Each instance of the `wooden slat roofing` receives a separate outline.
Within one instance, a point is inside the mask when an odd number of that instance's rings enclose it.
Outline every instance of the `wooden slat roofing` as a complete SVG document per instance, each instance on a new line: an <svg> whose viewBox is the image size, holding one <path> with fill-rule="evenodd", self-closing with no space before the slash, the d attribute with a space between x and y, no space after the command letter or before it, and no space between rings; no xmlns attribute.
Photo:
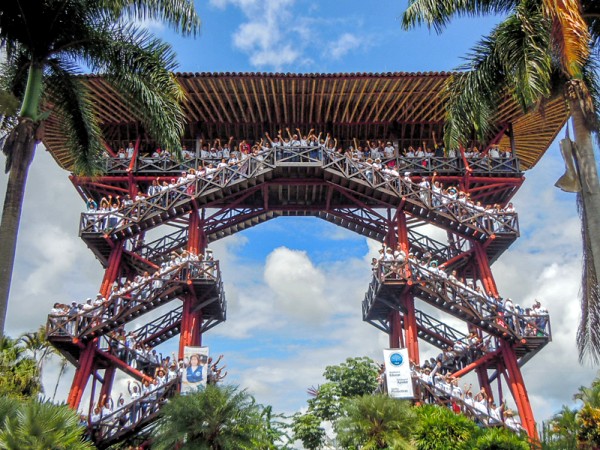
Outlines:
<svg viewBox="0 0 600 450"><path fill-rule="evenodd" d="M263 136L265 131L275 134L279 128L299 128L305 132L311 128L330 133L339 140L362 139L397 139L401 147L420 144L424 139L431 143L432 131L436 131L439 140L443 132L445 97L442 87L451 74L446 72L414 73L348 73L326 74L254 73L175 73L186 94L185 111L187 119L186 139L191 140L199 136L208 139L229 137L255 139ZM500 107L496 122L497 133L512 123L517 154L521 160L523 169L531 168L540 158L563 126L568 116L564 103L559 99L549 102L542 113L523 114L514 102L507 99ZM139 118L143 112L132 110L125 99L101 76L89 75L86 77L107 142L116 144L135 139L140 132L144 138ZM64 139L60 131L59 119L56 115L48 123L44 142L62 168L70 169L72 161L65 148ZM501 147L510 147L510 139L506 135L500 142Z"/></svg>

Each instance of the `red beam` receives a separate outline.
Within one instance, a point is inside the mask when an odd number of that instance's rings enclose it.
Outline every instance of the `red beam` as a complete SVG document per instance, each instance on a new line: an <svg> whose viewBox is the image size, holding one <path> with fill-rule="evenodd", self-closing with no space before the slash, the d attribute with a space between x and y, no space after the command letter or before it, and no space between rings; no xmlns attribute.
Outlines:
<svg viewBox="0 0 600 450"><path fill-rule="evenodd" d="M521 424L528 434L531 439L535 441L539 441L539 437L537 431L535 421L522 375L520 371L514 349L508 342L501 340L501 348L511 384L510 384L512 393L519 410L519 415L521 419Z"/></svg>
<svg viewBox="0 0 600 450"><path fill-rule="evenodd" d="M117 367L132 376L143 381L146 380L150 382L152 381L152 377L149 376L126 364L126 363L115 356L107 352L97 349L98 355L114 364L112 367L113 371L115 367Z"/></svg>
<svg viewBox="0 0 600 450"><path fill-rule="evenodd" d="M95 352L95 348L97 344L97 340L95 339L88 343L84 351L80 354L79 365L76 370L72 385L67 400L67 404L73 409L77 410L79 406L89 378L92 372Z"/></svg>
<svg viewBox="0 0 600 450"><path fill-rule="evenodd" d="M486 363L495 358L500 354L500 350L496 350L496 351L485 354L485 355L477 360L466 366L462 369L452 374L452 376L458 378L463 376Z"/></svg>

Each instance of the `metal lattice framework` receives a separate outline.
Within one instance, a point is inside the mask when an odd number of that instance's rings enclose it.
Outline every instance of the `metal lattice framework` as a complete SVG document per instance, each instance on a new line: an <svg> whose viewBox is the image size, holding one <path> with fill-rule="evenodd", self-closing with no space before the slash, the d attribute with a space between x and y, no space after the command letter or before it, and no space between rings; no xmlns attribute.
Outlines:
<svg viewBox="0 0 600 450"><path fill-rule="evenodd" d="M412 363L419 364L419 339L442 350L473 335L494 345L454 374L460 376L472 371L491 397L495 381L502 402L501 380L506 381L528 435L536 439L535 423L520 368L551 340L549 322L532 333L529 325L537 319L529 313L508 312L490 298L500 298L489 266L520 236L517 213L484 208L444 195L419 182L436 173L436 179L447 186L454 185L484 204L505 206L523 182L522 163L518 157L503 160L429 157L426 165L416 159L397 157L381 162L394 170L381 170L320 147L291 147L284 150L270 149L243 158L239 163L210 170L199 170L196 176L170 188L106 211L89 211L80 215L80 236L106 270L99 292L107 299L99 308L74 316L49 316L47 337L77 368L67 403L77 409L91 381L89 411L94 403L110 394L117 369L140 381L152 379L149 371L130 365L139 356L119 349L112 334L117 330L133 331L141 344L155 346L179 335L180 358L185 346L201 346L202 334L226 319L226 304L218 261L201 257L189 259L174 267L166 265L173 251L187 250L192 255L203 255L209 243L281 216L308 216L319 218L413 255L404 265L381 263L375 270L362 306L363 319L389 335L390 348L407 347ZM300 77L305 89L323 91L314 101L291 96L280 100L304 109L321 108L321 121L333 113L338 127L360 132L361 127L344 121L366 114L378 100L397 98L387 104L404 117L402 93L420 84L423 94L411 100L439 115L439 104L425 95L428 89L435 95L447 75L435 78L391 76L375 80L370 76L333 79ZM267 105L266 83L276 92L278 77L249 78L245 80L197 78L180 74L184 86L194 91L186 108L197 124L211 113L213 130L245 129L242 116L221 107L225 98L233 108L235 101L258 99L256 108L246 109L277 126L282 123L313 123L296 110L293 120L275 103ZM141 156L140 147L153 143L141 135L135 141L134 158L104 158L105 175L93 179L73 175L69 177L84 200L100 201L103 196L128 194L132 199L156 180L169 182L180 171L204 166L200 159L177 161ZM128 407L136 411L128 422L108 417L91 431L100 448L147 433L161 404L178 389L175 383ZM518 114L506 104L497 136L491 136L490 141L515 140L517 131L526 121L529 130L544 129L537 137L552 138L563 116L550 107L553 119L542 126L533 117ZM110 96L97 98L108 150L121 142L115 116L127 122L136 120L123 103ZM425 254L436 260L449 273L483 286L487 296L419 263ZM48 145L56 158L67 167L58 128L50 128ZM396 139L407 142L414 138L405 125L398 125ZM426 227L434 226L446 233L445 241L430 238ZM212 86L221 96L200 97L197 86ZM138 277L134 286L111 296L114 284L122 285ZM106 81L92 76L89 81L98 96ZM247 97L220 92L219 85L246 92ZM419 391L442 403L434 388L423 386ZM447 316L464 323L464 332L446 324ZM533 164L542 153L539 141L536 154L527 156L527 166ZM345 92L342 100L332 100L340 88ZM148 414L139 414L142 401L146 405ZM164 305L162 316L151 313ZM381 129L375 124L363 133ZM285 78L282 89L295 78ZM440 126L439 117L429 125Z"/></svg>

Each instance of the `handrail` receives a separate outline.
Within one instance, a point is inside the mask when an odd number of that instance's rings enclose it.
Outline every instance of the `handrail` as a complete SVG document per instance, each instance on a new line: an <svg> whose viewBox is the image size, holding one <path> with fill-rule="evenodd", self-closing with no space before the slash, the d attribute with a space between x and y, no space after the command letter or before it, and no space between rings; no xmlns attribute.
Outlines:
<svg viewBox="0 0 600 450"><path fill-rule="evenodd" d="M180 207L191 208L189 201L193 198L198 198L209 192L231 186L256 177L273 169L273 152L269 152L262 155L251 156L240 162L239 165L206 169L205 173L150 196L113 210L104 211L100 210L82 213L80 224L80 234L89 233L117 232L162 214L172 214Z"/></svg>
<svg viewBox="0 0 600 450"><path fill-rule="evenodd" d="M431 188L427 188L413 182L396 171L375 170L371 166L342 157L333 157L332 161L325 166L326 169L334 170L349 179L357 179L376 189L385 189L392 192L394 196L402 197L404 201L413 204L423 216L433 213L446 217L451 223L472 229L488 236L498 234L519 235L517 213L511 212L488 210L465 201L436 192Z"/></svg>
<svg viewBox="0 0 600 450"><path fill-rule="evenodd" d="M454 403L460 408L462 414L486 427L503 427L510 429L505 423L494 418L488 413L483 412L468 404L461 398L448 393L433 384L429 384L420 378L416 372L412 372L414 376L413 380L421 392L421 401L427 403L431 402L427 400L433 400L436 404L447 407Z"/></svg>
<svg viewBox="0 0 600 450"><path fill-rule="evenodd" d="M218 261L189 261L173 268L166 267L162 270L157 271L149 277L144 279L140 284L111 297L103 304L87 311L83 311L75 315L49 315L47 325L47 337L62 337L67 336L80 338L90 333L97 328L129 315L135 310L140 312L148 310L147 305L155 303L163 297L173 298L187 288L189 282L204 280L216 283L221 301L221 307L226 306Z"/></svg>
<svg viewBox="0 0 600 450"><path fill-rule="evenodd" d="M304 148L297 152L286 150L269 151L262 155L250 156L237 167L224 167L210 169L206 173L153 195L117 209L106 211L90 211L81 215L80 234L100 234L104 232L114 233L126 229L134 228L139 223L152 220L155 216L176 214L179 208L190 209L190 198L198 198L213 189L220 189L251 178L274 168L280 162L289 160L291 164L317 161L311 158L311 152L321 152L310 148ZM421 215L435 214L445 217L455 228L462 226L489 236L496 235L519 235L517 213L492 210L488 210L457 198L453 198L417 184L402 176L395 170L377 169L366 163L349 159L342 155L324 152L328 161L323 167L339 173L347 179L357 179L370 185L375 189L384 189L390 191L396 196L413 205Z"/></svg>
<svg viewBox="0 0 600 450"><path fill-rule="evenodd" d="M131 431L155 418L162 405L179 391L180 379L176 378L154 389L146 394L116 410L112 414L102 417L100 421L93 423L88 419L88 426L89 434L94 442L105 442L115 438L119 435Z"/></svg>
<svg viewBox="0 0 600 450"><path fill-rule="evenodd" d="M398 283L407 284L428 296L443 300L445 308L453 312L460 311L469 316L469 321L479 327L486 325L485 329L501 337L509 335L518 340L535 337L551 339L548 315L520 314L515 311L507 311L502 305L497 303L483 294L457 281L451 280L440 270L426 267L411 259L407 264L402 265L396 262L381 261L378 265L363 302L363 313L367 314L376 300L381 285L388 283Z"/></svg>
<svg viewBox="0 0 600 450"><path fill-rule="evenodd" d="M465 160L472 173L480 175L492 175L513 173L520 174L520 163L517 157L512 155L508 158L492 158L488 156L481 158L467 158L463 161L461 157L443 157L433 156L411 157L398 155L391 158L385 157L380 158L382 162L389 163L401 173L408 171L415 174L430 175L434 172L442 174L463 174L466 170ZM224 158L214 157L203 158L199 155L193 158L185 158L181 160L162 157L139 156L133 159L114 157L105 157L100 159L99 164L105 173L110 174L125 173L129 167L130 161L132 161L132 171L138 173L148 173L170 175L177 174L183 170L196 169L207 163L218 164ZM326 153L332 153L331 150L320 146L296 146L286 147L282 146L272 147L266 151L275 151L276 162L284 164L299 164L326 162Z"/></svg>
<svg viewBox="0 0 600 450"><path fill-rule="evenodd" d="M113 355L130 366L131 366L132 361L141 362L148 366L160 366L160 364L143 354L133 348L127 347L125 343L109 335L103 335L99 344L99 349L107 352Z"/></svg>

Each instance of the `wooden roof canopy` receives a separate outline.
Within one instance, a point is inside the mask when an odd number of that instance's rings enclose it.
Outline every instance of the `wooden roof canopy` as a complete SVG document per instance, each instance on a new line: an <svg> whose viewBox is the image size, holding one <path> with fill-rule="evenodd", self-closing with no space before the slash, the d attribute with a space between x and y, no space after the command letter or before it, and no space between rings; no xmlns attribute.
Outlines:
<svg viewBox="0 0 600 450"><path fill-rule="evenodd" d="M312 127L317 131L329 132L339 140L347 141L355 137L359 139L397 139L401 147L421 144L423 140L431 142L433 130L440 141L443 134L445 95L442 87L451 74L446 72L412 73L287 74L281 73L175 73L186 94L185 112L187 119L185 139L227 137L254 139L262 137L266 131L273 135L282 127L299 128L305 133ZM569 117L563 100L556 99L546 104L543 113L535 112L524 114L512 100L507 99L500 106L494 134L501 137L498 144L504 148L512 147L507 131L512 131L516 152L521 160L523 169L531 168L540 159ZM88 75L86 79L91 91L106 141L114 145L121 145L140 136L147 145L158 145L143 133L139 118L143 112L133 110L102 76ZM70 170L72 162L64 144L57 119L51 119L46 128L44 143L62 168ZM491 135L490 142L497 136Z"/></svg>

